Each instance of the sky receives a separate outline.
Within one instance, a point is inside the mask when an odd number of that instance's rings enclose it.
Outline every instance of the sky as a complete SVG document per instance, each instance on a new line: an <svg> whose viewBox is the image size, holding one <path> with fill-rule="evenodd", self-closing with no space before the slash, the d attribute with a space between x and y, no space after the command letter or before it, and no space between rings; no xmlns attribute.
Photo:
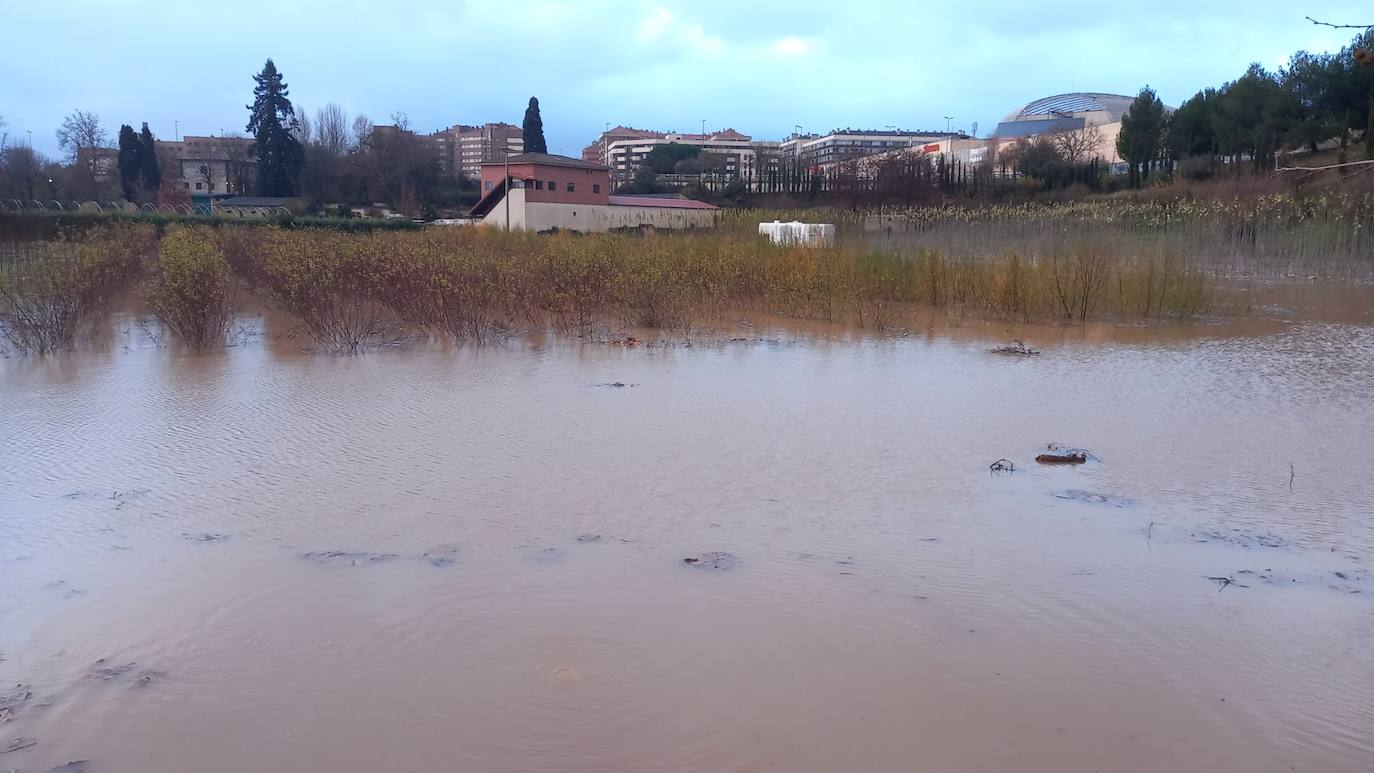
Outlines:
<svg viewBox="0 0 1374 773"><path fill-rule="evenodd" d="M97 113L113 139L121 123L148 123L158 137L244 132L254 75L270 56L283 73L298 111L338 102L351 117L363 112L379 125L402 111L418 132L495 120L519 124L529 97L538 96L550 152L578 155L608 124L690 132L731 127L760 139L782 139L798 126L808 133L843 128L961 129L985 135L1007 114L1040 97L1074 91L1134 94L1148 83L1172 106L1203 88L1237 78L1252 61L1277 69L1297 50L1334 51L1354 37L1354 31L1315 27L1304 14L1337 23L1374 23L1374 5L1345 2L1060 0L1054 4L1011 0L964 2L748 0L618 0L377 3L346 0L207 3L125 0L116 2L0 0L0 23L8 32L0 52L0 115L10 139L57 157L56 127L75 108Z"/></svg>

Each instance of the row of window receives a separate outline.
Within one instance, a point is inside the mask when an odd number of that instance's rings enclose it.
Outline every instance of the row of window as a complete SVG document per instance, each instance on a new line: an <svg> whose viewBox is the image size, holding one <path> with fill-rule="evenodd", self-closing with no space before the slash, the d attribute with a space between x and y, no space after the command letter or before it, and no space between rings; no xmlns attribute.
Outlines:
<svg viewBox="0 0 1374 773"><path fill-rule="evenodd" d="M540 180L528 181L517 179L512 181L512 187L521 189L531 187L532 181L532 187L536 190L545 190L546 181ZM575 193L575 183L568 181L565 185L565 191L569 193ZM557 181L547 181L547 190L557 192ZM490 191L493 189L493 182L488 180L484 182L484 191ZM601 191L601 186L598 184L592 184L592 192L598 195Z"/></svg>

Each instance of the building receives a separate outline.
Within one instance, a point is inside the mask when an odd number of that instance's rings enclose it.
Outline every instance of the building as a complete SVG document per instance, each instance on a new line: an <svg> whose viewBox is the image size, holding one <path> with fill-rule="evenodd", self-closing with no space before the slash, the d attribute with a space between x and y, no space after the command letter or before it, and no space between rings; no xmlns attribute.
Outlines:
<svg viewBox="0 0 1374 773"><path fill-rule="evenodd" d="M717 159L718 167L714 173L727 179L752 179L758 174L760 167L768 168L777 166L778 141L755 141L750 136L729 128L712 133L700 134L650 131L619 126L603 133L599 139L582 150L582 159L611 167L612 179L618 182L629 179L656 146L672 144L692 146Z"/></svg>
<svg viewBox="0 0 1374 773"><path fill-rule="evenodd" d="M587 233L636 228L679 229L710 227L716 225L719 209L707 203L680 198L611 195L611 169L606 165L581 159L542 153L524 153L505 160L483 162L480 174L481 199L468 215L484 224L502 228L540 232L558 230Z"/></svg>
<svg viewBox="0 0 1374 773"><path fill-rule="evenodd" d="M1088 127L1119 123L1134 101L1133 97L1101 93L1069 93L1038 99L1005 117L994 132L994 136L1004 139L1013 139Z"/></svg>
<svg viewBox="0 0 1374 773"><path fill-rule="evenodd" d="M519 153L523 151L523 132L521 128L507 123L487 123L480 126L456 125L429 135L428 139L438 157L441 171L447 175L459 174L474 179L479 178L482 162L502 160L507 153Z"/></svg>
<svg viewBox="0 0 1374 773"><path fill-rule="evenodd" d="M155 141L155 148L162 170L163 179L178 183L194 195L214 196L251 194L256 187L257 163L252 151L253 138L201 136L187 135L179 141Z"/></svg>
<svg viewBox="0 0 1374 773"><path fill-rule="evenodd" d="M963 137L962 132L910 131L893 130L887 131L842 129L824 135L808 134L795 134L780 143L779 150L783 158L799 163L804 167L816 171L825 171L839 163L895 150L912 148L950 137Z"/></svg>

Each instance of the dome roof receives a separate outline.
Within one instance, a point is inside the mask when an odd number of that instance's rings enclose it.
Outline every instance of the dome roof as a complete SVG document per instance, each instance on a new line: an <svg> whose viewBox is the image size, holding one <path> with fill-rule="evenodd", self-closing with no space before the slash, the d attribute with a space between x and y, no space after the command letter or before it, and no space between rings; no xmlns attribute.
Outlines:
<svg viewBox="0 0 1374 773"><path fill-rule="evenodd" d="M1101 93L1067 93L1035 100L1018 111L1008 115L1002 122L1006 123L1029 120L1035 120L1082 113L1104 112L1108 114L1106 122L1115 122L1120 120L1133 102L1135 98L1121 95Z"/></svg>

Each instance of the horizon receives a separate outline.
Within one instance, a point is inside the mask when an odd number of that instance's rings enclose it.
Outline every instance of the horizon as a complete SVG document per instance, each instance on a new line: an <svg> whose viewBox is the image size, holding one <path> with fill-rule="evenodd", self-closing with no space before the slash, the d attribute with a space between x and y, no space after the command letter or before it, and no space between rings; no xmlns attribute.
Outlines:
<svg viewBox="0 0 1374 773"><path fill-rule="evenodd" d="M63 117L77 109L96 112L112 143L120 125L147 122L159 139L244 133L254 75L270 57L282 72L298 115L335 102L351 116L365 113L379 126L404 112L418 134L457 124L519 123L529 96L539 97L551 152L575 157L609 125L688 133L732 128L756 139L783 139L796 129L819 134L834 129L960 130L985 137L1006 114L1040 97L1075 92L1134 94L1147 84L1174 107L1203 88L1236 79L1252 61L1276 70L1298 51L1327 52L1348 44L1355 31L1313 25L1302 12L1277 3L1197 7L1174 2L1121 10L1107 17L1085 2L1072 2L1050 15L1001 1L981 8L971 23L950 6L913 10L871 1L838 12L766 2L741 11L722 3L663 2L644 7L609 1L576 6L539 2L518 19L482 5L430 10L303 34L326 19L358 19L365 5L311 3L273 10L279 21L263 31L261 15L202 8L164 8L139 1L118 16L72 13L69 7L11 7L12 28L27 32L0 56L7 72L26 73L0 87L0 109L11 144L28 143L48 157L61 157L54 134ZM211 25L229 45L219 46L209 66L139 68L145 60L194 62L205 57L205 37L184 32ZM499 71L478 40L542 41L501 57ZM101 65L92 69L32 66L35 61L67 59L79 50ZM1355 3L1337 3L1320 11L1323 22L1357 22ZM337 66L340 51L350 51L348 68ZM1190 21L1182 24L1173 8L1186 8ZM46 41L62 39L57 57ZM914 27L919 45L908 45Z"/></svg>

